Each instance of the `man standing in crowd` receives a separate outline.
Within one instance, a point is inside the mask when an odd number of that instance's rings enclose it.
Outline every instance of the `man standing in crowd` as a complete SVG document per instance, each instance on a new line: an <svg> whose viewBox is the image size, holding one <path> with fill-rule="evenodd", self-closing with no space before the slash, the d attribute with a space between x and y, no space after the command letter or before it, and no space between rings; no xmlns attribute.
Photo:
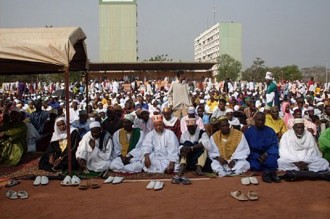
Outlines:
<svg viewBox="0 0 330 219"><path fill-rule="evenodd" d="M169 99L170 105L172 105L173 112L176 117L180 119L187 114L188 107L192 105L191 100L189 93L189 87L187 83L185 82L184 73L182 70L178 70L180 71L177 71L177 80L172 82L171 86L168 92Z"/></svg>

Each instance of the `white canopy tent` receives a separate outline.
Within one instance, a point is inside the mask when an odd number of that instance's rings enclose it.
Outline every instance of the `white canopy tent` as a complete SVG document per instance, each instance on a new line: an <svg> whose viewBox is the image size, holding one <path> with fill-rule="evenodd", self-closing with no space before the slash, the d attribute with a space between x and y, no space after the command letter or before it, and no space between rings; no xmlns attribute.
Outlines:
<svg viewBox="0 0 330 219"><path fill-rule="evenodd" d="M65 27L63 28L24 28L0 29L0 75L17 74L32 74L55 73L64 73L65 77L66 101L66 115L68 115L66 119L67 124L69 124L69 71L87 71L88 67L88 62L86 48L84 41L86 36L80 27ZM70 128L67 129L68 143L69 173L71 175L71 147Z"/></svg>

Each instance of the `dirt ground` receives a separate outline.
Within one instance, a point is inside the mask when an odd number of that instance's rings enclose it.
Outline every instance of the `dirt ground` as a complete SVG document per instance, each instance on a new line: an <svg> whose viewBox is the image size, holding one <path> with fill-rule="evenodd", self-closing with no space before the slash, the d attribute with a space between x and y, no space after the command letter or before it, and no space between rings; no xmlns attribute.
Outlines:
<svg viewBox="0 0 330 219"><path fill-rule="evenodd" d="M240 183L240 177L210 178L193 180L191 185L173 185L166 179L164 187L161 191L146 190L145 188L149 181L132 181L126 180L120 184L102 184L103 179L95 179L101 184L101 188L97 189L80 190L76 187L66 186L61 186L59 180L51 180L47 186L33 186L33 180L22 180L20 184L10 188L1 187L0 192L0 218L45 218L49 219L56 218L181 218L299 218L329 218L330 212L330 182L322 181L305 181L273 183L269 184L263 182L258 175L259 185L251 185L245 186ZM258 191L259 201L238 201L230 196L230 191L242 190L245 194L250 190ZM29 193L29 198L13 200L6 198L5 193L10 189L15 191L24 190Z"/></svg>

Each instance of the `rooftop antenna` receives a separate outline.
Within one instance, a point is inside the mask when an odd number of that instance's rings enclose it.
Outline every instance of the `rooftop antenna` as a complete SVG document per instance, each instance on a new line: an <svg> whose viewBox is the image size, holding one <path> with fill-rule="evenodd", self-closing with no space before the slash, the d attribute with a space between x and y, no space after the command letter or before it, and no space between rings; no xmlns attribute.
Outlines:
<svg viewBox="0 0 330 219"><path fill-rule="evenodd" d="M215 25L215 17L216 10L215 6L216 8L215 4L215 0L214 2L213 9L213 13L214 23Z"/></svg>

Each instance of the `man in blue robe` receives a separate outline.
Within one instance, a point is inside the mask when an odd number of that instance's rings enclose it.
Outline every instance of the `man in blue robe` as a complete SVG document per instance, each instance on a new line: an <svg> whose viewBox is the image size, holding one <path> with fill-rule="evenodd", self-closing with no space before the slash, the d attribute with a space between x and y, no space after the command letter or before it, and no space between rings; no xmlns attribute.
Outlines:
<svg viewBox="0 0 330 219"><path fill-rule="evenodd" d="M247 129L245 133L244 133L250 147L250 154L247 159L249 161L251 170L258 171L263 171L262 180L268 183L275 182L280 182L280 178L276 175L276 171L278 166L277 161L279 157L278 137L271 127L265 126L265 113L259 112L254 116L255 125Z"/></svg>

